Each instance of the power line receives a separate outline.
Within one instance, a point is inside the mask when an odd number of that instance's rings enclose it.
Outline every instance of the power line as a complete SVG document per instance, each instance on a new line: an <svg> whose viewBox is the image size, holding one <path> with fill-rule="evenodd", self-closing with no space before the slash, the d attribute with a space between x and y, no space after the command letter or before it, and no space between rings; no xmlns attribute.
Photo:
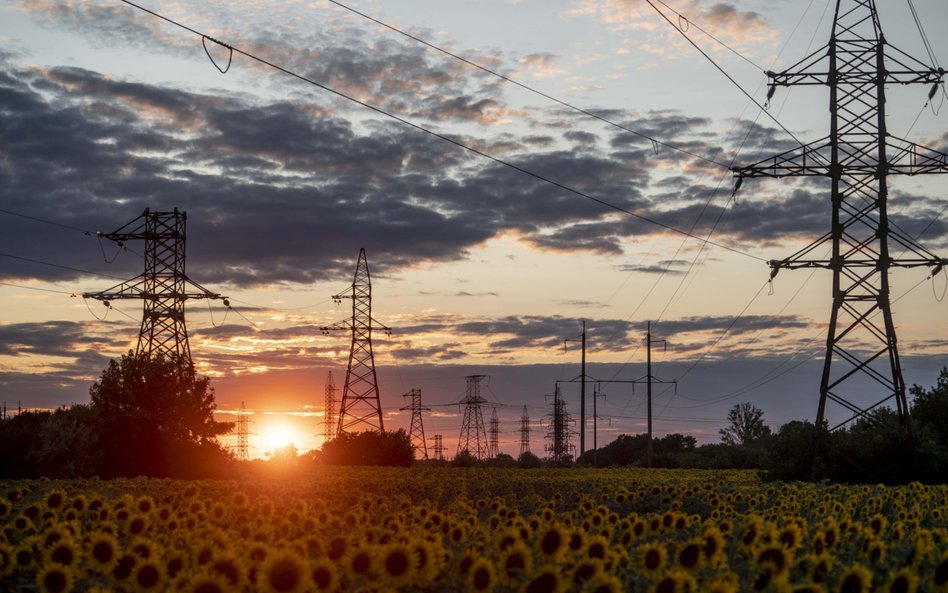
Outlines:
<svg viewBox="0 0 948 593"><path fill-rule="evenodd" d="M0 282L0 285L5 286L23 289L46 292L53 293L64 294L68 295L72 297L78 297L79 293L75 292L63 291L52 289L37 287L28 286L5 282Z"/></svg>
<svg viewBox="0 0 948 593"><path fill-rule="evenodd" d="M661 0L656 0L679 17L679 23L685 22L688 26L692 26L740 58L754 67L763 72L765 69L760 66L745 56L729 45L725 43L695 23L690 19Z"/></svg>
<svg viewBox="0 0 948 593"><path fill-rule="evenodd" d="M89 236L94 235L94 232L78 227L57 222L29 215L19 213L4 209L0 209L0 212L8 215L15 216L67 229L77 231Z"/></svg>
<svg viewBox="0 0 948 593"><path fill-rule="evenodd" d="M734 253L763 262L767 260L738 249L705 239L649 217L634 212L596 197L507 161L450 137L432 130L314 80L250 53L215 39L170 18L126 0L119 0L124 3L189 32L207 39L237 53L301 81L305 82L417 130L449 143L501 165L568 192L642 221L667 230Z"/></svg>
<svg viewBox="0 0 948 593"><path fill-rule="evenodd" d="M27 262L43 265L80 273L114 279L121 279L119 277L72 267L34 259L0 252L0 256Z"/></svg>
<svg viewBox="0 0 948 593"><path fill-rule="evenodd" d="M329 2L390 30L464 63L542 97L582 114L675 151L685 154L722 168L729 168L729 166L710 158L702 156L680 147L657 139L587 110L557 98L510 77L433 44L421 38L346 5L336 0L326 0Z"/></svg>
<svg viewBox="0 0 948 593"><path fill-rule="evenodd" d="M677 31L720 72L735 86L767 115L775 123L796 142L802 147L806 145L800 140L773 115L768 111L729 74L719 65L682 30L674 25L668 17L650 0L646 0L653 9L670 25ZM812 157L818 160L824 160L820 153L814 152Z"/></svg>

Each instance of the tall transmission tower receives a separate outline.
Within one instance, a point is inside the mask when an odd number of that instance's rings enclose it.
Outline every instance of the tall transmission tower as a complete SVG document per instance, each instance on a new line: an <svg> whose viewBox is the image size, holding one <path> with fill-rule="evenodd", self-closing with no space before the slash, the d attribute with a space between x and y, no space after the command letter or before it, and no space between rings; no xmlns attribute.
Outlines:
<svg viewBox="0 0 948 593"><path fill-rule="evenodd" d="M526 404L524 405L520 421L520 455L530 452L530 420Z"/></svg>
<svg viewBox="0 0 948 593"><path fill-rule="evenodd" d="M439 434L435 434L433 438L434 438L434 451L435 459L439 461L444 461L443 435Z"/></svg>
<svg viewBox="0 0 948 593"><path fill-rule="evenodd" d="M586 382L587 378L586 369L586 321L582 320L582 331L579 337L566 339L565 342L576 341L581 341L581 373L578 378L581 384L580 401L580 418L579 445L580 455L584 454L585 448L586 411Z"/></svg>
<svg viewBox="0 0 948 593"><path fill-rule="evenodd" d="M338 420L337 436L354 428L362 428L368 431L383 432L384 426L372 346L372 330L380 330L390 333L390 328L380 324L372 318L371 280L364 247L360 251L352 285L347 290L332 297L338 304L344 299L352 299L352 315L350 319L321 328L324 333L335 331L349 331L351 335L351 347Z"/></svg>
<svg viewBox="0 0 948 593"><path fill-rule="evenodd" d="M146 208L142 214L112 233L96 233L100 237L117 242L121 246L132 240L144 240L144 272L140 275L102 292L84 293L83 297L102 301L107 306L111 306L111 300L136 299L143 301L143 313L136 353L152 356L162 356L181 361L186 367L193 367L185 320L185 302L191 299L219 299L229 308L229 301L219 294L211 292L189 278L185 272L186 214L176 208L171 212L155 212Z"/></svg>
<svg viewBox="0 0 948 593"><path fill-rule="evenodd" d="M497 457L499 450L499 420L497 414L497 408L493 406L491 417L489 423L489 437L488 458L492 459Z"/></svg>
<svg viewBox="0 0 948 593"><path fill-rule="evenodd" d="M777 86L820 85L829 86L830 136L753 164L733 169L738 188L745 178L812 176L829 177L831 184L832 219L829 231L808 246L785 259L769 261L772 278L782 269L827 268L833 271L832 303L821 382L816 427L821 433L829 401L842 407L843 420L834 425L832 430L862 417L883 404L894 401L904 434L912 435L890 301L889 269L929 266L937 273L948 261L928 251L889 220L887 176L948 172L948 155L891 135L886 126L886 84L932 84L932 94L943 81L944 71L921 62L885 42L874 0L837 0L832 35L829 44L780 73L767 72L771 96ZM882 391L877 396L866 387L867 378ZM831 258L818 257L825 244L830 244ZM893 258L890 246L903 252Z"/></svg>
<svg viewBox="0 0 948 593"><path fill-rule="evenodd" d="M424 460L428 460L428 453L425 435L422 420L422 411L430 411L430 408L423 407L421 403L421 389L412 389L409 393L403 394L403 397L411 397L411 404L400 409L403 410L411 410L411 418L409 434L413 448L422 454Z"/></svg>
<svg viewBox="0 0 948 593"><path fill-rule="evenodd" d="M236 456L239 461L249 461L249 414L246 409L245 402L242 401L235 425L235 429L237 437Z"/></svg>
<svg viewBox="0 0 948 593"><path fill-rule="evenodd" d="M557 384L554 391L553 409L548 416L551 420L547 436L549 443L546 448L551 460L554 464L564 463L570 461L570 436L569 423L572 421L566 409L565 401L561 398L559 385Z"/></svg>
<svg viewBox="0 0 948 593"><path fill-rule="evenodd" d="M461 402L465 406L460 437L458 444L457 453L466 450L478 460L484 459L487 453L487 440L481 406L488 401L480 395L480 381L487 375L473 375L465 377L467 383L465 399Z"/></svg>
<svg viewBox="0 0 948 593"><path fill-rule="evenodd" d="M333 440L336 436L336 393L337 389L333 380L332 371L328 371L327 378L325 384L324 415L324 430L323 435L324 439L324 443Z"/></svg>

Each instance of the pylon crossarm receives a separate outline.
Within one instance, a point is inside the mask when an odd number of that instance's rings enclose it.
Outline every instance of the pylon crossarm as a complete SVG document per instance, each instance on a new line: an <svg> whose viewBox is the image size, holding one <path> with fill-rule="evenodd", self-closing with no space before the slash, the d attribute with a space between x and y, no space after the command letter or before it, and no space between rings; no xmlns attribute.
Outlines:
<svg viewBox="0 0 948 593"><path fill-rule="evenodd" d="M738 179L764 177L807 176L829 176L829 156L822 153L830 150L829 138L824 138L795 148L765 159L750 165L732 168L733 176Z"/></svg>
<svg viewBox="0 0 948 593"><path fill-rule="evenodd" d="M890 135L887 140L886 147L894 152L889 156L889 173L895 173L909 175L936 173L948 173L948 154Z"/></svg>
<svg viewBox="0 0 948 593"><path fill-rule="evenodd" d="M821 62L828 60L829 46L824 45L788 68L780 72L765 71L765 75L771 80L770 86L811 85L826 85L828 75L828 66L822 66Z"/></svg>

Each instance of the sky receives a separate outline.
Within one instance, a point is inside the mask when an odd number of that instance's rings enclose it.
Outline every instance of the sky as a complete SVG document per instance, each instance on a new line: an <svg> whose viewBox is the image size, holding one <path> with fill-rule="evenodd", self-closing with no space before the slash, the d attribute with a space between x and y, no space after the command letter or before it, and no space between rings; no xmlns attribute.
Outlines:
<svg viewBox="0 0 948 593"><path fill-rule="evenodd" d="M146 2L140 6L240 50L231 57L227 48L118 0L1 0L0 22L0 392L8 407L49 408L82 402L108 362L135 347L141 316L140 301L115 301L112 308L81 297L142 273L141 245L120 246L99 238L150 210L187 212L187 274L231 303L188 302L189 343L198 371L213 378L220 420L232 420L242 404L251 414L251 455L263 456L280 431L302 451L321 446L327 373L342 390L350 343L345 333L324 334L319 328L347 319L352 310L330 298L350 287L360 248L365 248L372 281L373 317L393 331L374 334L373 345L386 429L409 427L408 391L422 389L426 437L441 433L448 456L458 447L467 375L483 374L484 418L497 408L501 451L518 454L523 405L531 418L530 449L542 456L557 384L573 418L579 417L580 333L587 323L587 376L604 381L597 403L597 444L645 430L645 386L646 366L645 328L653 331L654 432L692 434L701 443L717 442L730 406L748 400L762 409L770 426L815 417L831 299L831 273L825 270L782 270L770 284L768 260L785 258L819 238L831 226L827 179L748 180L735 195L728 164L751 164L796 145L828 135L828 90L821 86L777 89L766 110L766 70L780 71L827 44L835 3L819 0L646 2L613 0L448 2L429 0ZM906 383L931 386L948 360L948 276L918 267L891 273L893 310ZM930 251L948 257L947 178L929 175L889 178L889 217ZM929 103L927 86L889 87L886 125L893 134L948 153L944 88ZM931 64L908 2L886 0L877 7L888 44ZM948 6L940 0L914 0L922 24L948 23ZM948 60L948 39L928 36L935 60ZM588 388L586 449L592 446L592 387Z"/></svg>

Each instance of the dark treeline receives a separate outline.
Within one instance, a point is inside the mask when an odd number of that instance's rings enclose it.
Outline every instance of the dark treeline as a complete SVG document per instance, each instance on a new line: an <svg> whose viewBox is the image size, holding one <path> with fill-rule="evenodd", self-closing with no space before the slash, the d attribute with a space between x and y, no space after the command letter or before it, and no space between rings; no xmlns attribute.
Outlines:
<svg viewBox="0 0 948 593"><path fill-rule="evenodd" d="M694 437L673 434L653 440L653 467L760 469L769 478L783 480L821 480L896 484L914 481L926 483L943 483L948 480L948 367L941 372L936 385L928 390L916 385L911 388L910 419L912 434L908 437L899 425L897 414L889 408L877 409L849 426L830 432L825 429L818 435L814 423L809 421L792 421L782 426L773 434L763 422L763 413L750 404L735 405L728 417L729 426L721 431L721 443L697 446ZM580 465L615 466L645 466L647 439L645 435L622 435L614 441L596 451L588 451L577 460Z"/></svg>
<svg viewBox="0 0 948 593"><path fill-rule="evenodd" d="M346 434L300 457L292 446L274 452L268 461L239 462L218 441L234 424L214 421L214 392L207 378L195 376L194 369L171 359L130 354L111 362L90 390L91 403L47 411L27 411L0 422L0 478L56 478L145 476L187 478L235 478L309 471L313 465L377 465L404 466L417 463L406 431ZM764 422L763 412L748 402L733 407L721 432L721 443L698 446L695 437L675 433L653 439L652 467L671 468L758 469L771 479L882 483L941 482L948 480L948 367L930 389L912 386L910 412L912 436L904 434L892 409L878 409L848 427L831 432L817 430L811 421L792 421L773 433ZM623 435L596 451L586 451L578 460L552 464L527 451L517 459L503 453L483 462L464 450L449 461L425 462L463 467L483 466L529 468L554 465L591 467L646 466L647 440L646 435Z"/></svg>

